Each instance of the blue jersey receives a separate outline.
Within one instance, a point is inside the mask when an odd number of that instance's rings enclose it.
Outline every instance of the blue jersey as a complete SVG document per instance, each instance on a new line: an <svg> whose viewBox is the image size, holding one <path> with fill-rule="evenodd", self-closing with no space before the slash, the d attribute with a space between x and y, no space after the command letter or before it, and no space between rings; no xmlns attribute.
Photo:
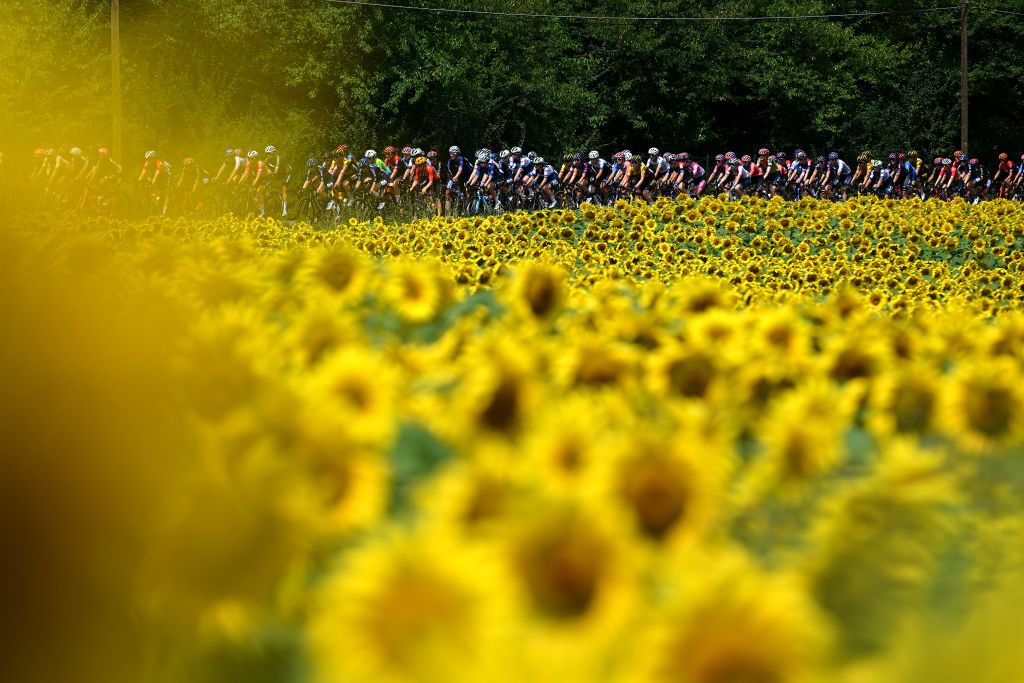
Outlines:
<svg viewBox="0 0 1024 683"><path fill-rule="evenodd" d="M472 169L469 161L464 156L460 155L453 159L449 158L446 164L447 171L450 179L454 179L461 169L462 173L459 182L464 182L469 178Z"/></svg>

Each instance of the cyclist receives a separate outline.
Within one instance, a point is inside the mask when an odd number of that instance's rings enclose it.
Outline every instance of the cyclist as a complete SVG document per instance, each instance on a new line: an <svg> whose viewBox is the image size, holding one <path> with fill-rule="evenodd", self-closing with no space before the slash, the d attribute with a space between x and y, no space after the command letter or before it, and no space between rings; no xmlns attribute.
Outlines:
<svg viewBox="0 0 1024 683"><path fill-rule="evenodd" d="M266 185L278 187L282 206L281 218L288 218L288 189L291 182L291 167L284 162L277 148L273 145L268 145L264 150L265 155L263 160L266 171Z"/></svg>
<svg viewBox="0 0 1024 683"><path fill-rule="evenodd" d="M695 197L700 197L706 185L705 170L696 160L692 160L688 152L683 152L677 155L677 159L680 165L681 171L678 182L678 189L686 191Z"/></svg>
<svg viewBox="0 0 1024 683"><path fill-rule="evenodd" d="M171 180L171 165L157 155L156 151L150 150L144 154L144 163L136 182L147 182L153 189L150 195L154 207L158 209L162 215L166 215L168 210Z"/></svg>
<svg viewBox="0 0 1024 683"><path fill-rule="evenodd" d="M1012 185L1012 181L1014 177L1014 166L1007 153L1001 152L998 156L998 161L995 173L993 174L992 181L993 185L998 185L999 188L998 195L1001 199L1007 196Z"/></svg>
<svg viewBox="0 0 1024 683"><path fill-rule="evenodd" d="M651 147L648 151L648 158L640 167L640 172L638 181L635 188L647 202L653 202L653 196L651 188L656 187L661 178L668 173L667 163L663 157L661 157L659 149L655 147Z"/></svg>
<svg viewBox="0 0 1024 683"><path fill-rule="evenodd" d="M472 172L472 164L461 154L461 150L456 144L449 148L449 157L446 163L446 168L448 180L445 191L445 196L450 212L453 202L453 195L461 196L465 185Z"/></svg>
<svg viewBox="0 0 1024 683"><path fill-rule="evenodd" d="M420 192L423 196L428 198L428 203L433 206L439 213L440 205L436 198L436 187L440 177L429 155L419 155L414 157L413 162L412 180L410 187L410 193ZM438 153L430 152L435 160Z"/></svg>
<svg viewBox="0 0 1024 683"><path fill-rule="evenodd" d="M717 189L720 187L722 179L728 170L724 154L717 154L714 158L715 163L711 170L711 173L708 175L707 184Z"/></svg>
<svg viewBox="0 0 1024 683"><path fill-rule="evenodd" d="M558 189L559 181L558 174L552 165L546 163L543 157L537 157L533 160L537 169L538 178L536 182L536 187L542 194L545 200L545 208L551 209L555 208L557 202L554 197L554 193Z"/></svg>
<svg viewBox="0 0 1024 683"><path fill-rule="evenodd" d="M797 199L801 198L805 189L812 170L812 163L807 154L801 149L797 149L794 154L795 159L793 164L790 168L789 177L788 179L794 188L794 198Z"/></svg>
<svg viewBox="0 0 1024 683"><path fill-rule="evenodd" d="M853 172L849 165L839 157L838 152L833 151L828 153L828 159L826 171L822 184L826 188L830 186L837 187L844 201L847 198L848 190L852 180Z"/></svg>
<svg viewBox="0 0 1024 683"><path fill-rule="evenodd" d="M95 190L97 205L102 204L106 194L110 191L112 186L120 180L122 169L111 157L107 148L99 148L96 156L97 160L85 178L85 188L78 208L84 208L89 198L90 192Z"/></svg>
<svg viewBox="0 0 1024 683"><path fill-rule="evenodd" d="M377 210L382 210L385 206L384 194L388 188L392 170L387 165L384 161L377 157L376 150L368 149L358 164L358 179L355 190L363 189L368 191L372 197L378 200Z"/></svg>

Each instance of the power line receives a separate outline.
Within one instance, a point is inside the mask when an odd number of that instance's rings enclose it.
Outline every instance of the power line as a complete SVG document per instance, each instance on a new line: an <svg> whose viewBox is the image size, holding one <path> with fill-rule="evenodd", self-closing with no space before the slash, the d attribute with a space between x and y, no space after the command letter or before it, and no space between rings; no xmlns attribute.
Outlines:
<svg viewBox="0 0 1024 683"><path fill-rule="evenodd" d="M1019 16L1024 16L1024 12L1020 12L991 8L981 5L983 6L976 6L976 9L994 14L1000 15Z"/></svg>
<svg viewBox="0 0 1024 683"><path fill-rule="evenodd" d="M513 12L437 7L428 7L361 0L324 0L332 4L396 10L486 16L512 17L517 18L586 21L684 22L760 21L810 20L823 19L858 18L958 10L959 6L948 6L928 8L847 13L792 15L752 16L622 16L596 15L565 15L523 12Z"/></svg>

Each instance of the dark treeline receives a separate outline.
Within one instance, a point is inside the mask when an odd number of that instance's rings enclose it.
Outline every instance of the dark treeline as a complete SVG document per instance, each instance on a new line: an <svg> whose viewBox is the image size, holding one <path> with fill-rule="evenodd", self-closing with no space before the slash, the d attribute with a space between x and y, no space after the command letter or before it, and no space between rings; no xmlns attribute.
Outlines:
<svg viewBox="0 0 1024 683"><path fill-rule="evenodd" d="M495 148L521 144L550 154L569 149L663 148L698 153L800 145L814 152L834 147L845 153L915 147L927 156L959 143L959 10L830 20L692 23L558 20L469 16L334 5L322 0L121 0L126 154L152 146L172 152L204 153L228 145L274 144L301 153L345 140L354 146L414 143L423 147L487 144ZM0 146L12 154L42 146L110 144L110 4L105 0L7 0L0 9L0 131ZM971 9L971 152L986 158L997 148L1019 153L1023 150L1024 17L992 14L976 6ZM407 4L523 12L612 15L779 15L914 9L952 3L947 0L757 0L707 1L645 0L401 0ZM992 0L985 6L1024 11L1024 0Z"/></svg>

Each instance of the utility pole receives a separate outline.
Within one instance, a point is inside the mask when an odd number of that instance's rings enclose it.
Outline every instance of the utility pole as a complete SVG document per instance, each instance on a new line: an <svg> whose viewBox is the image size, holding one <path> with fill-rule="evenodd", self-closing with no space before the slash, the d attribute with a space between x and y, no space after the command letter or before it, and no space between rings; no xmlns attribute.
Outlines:
<svg viewBox="0 0 1024 683"><path fill-rule="evenodd" d="M111 0L111 56L113 134L112 147L112 157L123 163L122 152L122 108L121 85L120 57L119 20L119 0Z"/></svg>
<svg viewBox="0 0 1024 683"><path fill-rule="evenodd" d="M968 0L961 0L961 144L960 148L966 155L968 148L968 39L967 26Z"/></svg>

